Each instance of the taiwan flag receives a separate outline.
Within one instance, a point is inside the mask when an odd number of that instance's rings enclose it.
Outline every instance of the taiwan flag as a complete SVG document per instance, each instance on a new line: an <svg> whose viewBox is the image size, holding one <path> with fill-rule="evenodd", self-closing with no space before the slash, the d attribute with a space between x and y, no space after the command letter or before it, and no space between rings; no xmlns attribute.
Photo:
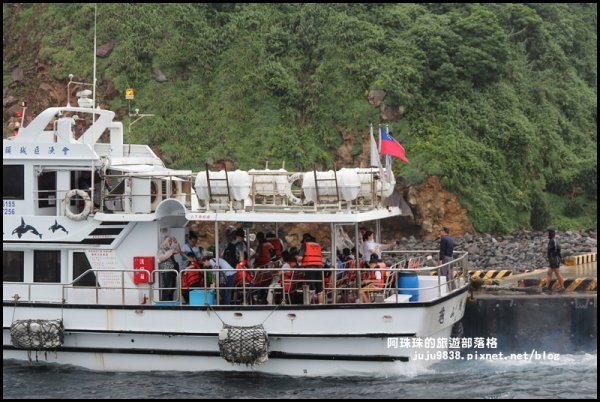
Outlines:
<svg viewBox="0 0 600 402"><path fill-rule="evenodd" d="M406 158L405 151L401 144L394 139L384 128L380 128L380 153L397 157L407 164L409 163L408 159Z"/></svg>

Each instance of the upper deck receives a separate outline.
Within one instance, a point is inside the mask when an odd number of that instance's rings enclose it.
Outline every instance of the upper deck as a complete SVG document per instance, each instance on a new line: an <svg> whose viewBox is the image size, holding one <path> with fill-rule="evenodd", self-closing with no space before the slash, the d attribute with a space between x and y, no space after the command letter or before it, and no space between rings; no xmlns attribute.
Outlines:
<svg viewBox="0 0 600 402"><path fill-rule="evenodd" d="M107 110L67 106L47 108L25 127L19 129L19 135L3 140L4 192L4 215L29 216L80 216L83 202L76 197L86 197L80 192L73 198L73 190L81 190L89 195L89 211L85 215L100 221L154 221L167 215L183 217L189 221L262 222L313 222L354 223L388 218L402 214L397 196L393 195L395 180L391 172L378 167L346 169L325 171L289 172L285 170L213 171L206 169L197 173L187 170L170 170L147 145L123 144L123 123L114 121L115 113Z"/></svg>

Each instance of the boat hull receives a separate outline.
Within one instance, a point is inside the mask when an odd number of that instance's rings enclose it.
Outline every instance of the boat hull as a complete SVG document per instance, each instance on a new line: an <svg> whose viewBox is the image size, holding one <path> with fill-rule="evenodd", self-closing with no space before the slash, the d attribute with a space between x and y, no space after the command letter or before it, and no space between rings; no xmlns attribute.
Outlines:
<svg viewBox="0 0 600 402"><path fill-rule="evenodd" d="M453 325L463 317L466 301L466 289L462 288L441 299L426 303L385 303L366 305L296 306L199 307L182 306L88 306L24 303L15 307L7 303L4 307L3 359L31 360L38 362L69 364L99 371L227 371L258 372L298 376L349 375L386 375L414 373L420 367L425 367L438 360L417 358L417 353L428 352L428 357L445 348L415 346L413 339L436 339L449 337ZM263 325L269 337L269 359L262 364L250 365L228 363L219 355L218 337L224 323L239 326ZM15 320L64 318L64 345L57 350L36 352L18 349L11 344L10 331L13 314ZM408 339L403 345L401 339Z"/></svg>

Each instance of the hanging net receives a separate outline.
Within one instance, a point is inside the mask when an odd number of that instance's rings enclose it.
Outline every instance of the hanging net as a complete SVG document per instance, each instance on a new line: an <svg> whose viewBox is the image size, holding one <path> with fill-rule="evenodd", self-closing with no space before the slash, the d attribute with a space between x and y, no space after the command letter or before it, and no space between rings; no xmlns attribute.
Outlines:
<svg viewBox="0 0 600 402"><path fill-rule="evenodd" d="M11 328L11 343L16 347L20 349L33 350L55 350L63 345L64 337L64 329L62 320L17 320L12 323Z"/></svg>
<svg viewBox="0 0 600 402"><path fill-rule="evenodd" d="M220 332L219 337L219 346L220 354L226 361L239 364L254 365L260 364L268 359L268 336L262 325L243 327L232 326L225 324Z"/></svg>

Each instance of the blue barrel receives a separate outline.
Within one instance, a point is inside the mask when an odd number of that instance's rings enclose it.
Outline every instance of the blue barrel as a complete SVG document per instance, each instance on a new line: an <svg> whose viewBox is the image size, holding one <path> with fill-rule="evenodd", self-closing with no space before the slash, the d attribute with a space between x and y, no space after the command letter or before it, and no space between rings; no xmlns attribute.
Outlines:
<svg viewBox="0 0 600 402"><path fill-rule="evenodd" d="M410 301L416 302L419 298L419 293L418 289L419 285L419 281L417 273L414 271L398 271L399 276L398 279L398 287L402 290L399 290L399 294L407 294L411 295Z"/></svg>
<svg viewBox="0 0 600 402"><path fill-rule="evenodd" d="M214 289L204 291L206 290L196 290L190 291L189 296L189 304L192 305L206 305L204 304L215 305L216 303L216 294Z"/></svg>

